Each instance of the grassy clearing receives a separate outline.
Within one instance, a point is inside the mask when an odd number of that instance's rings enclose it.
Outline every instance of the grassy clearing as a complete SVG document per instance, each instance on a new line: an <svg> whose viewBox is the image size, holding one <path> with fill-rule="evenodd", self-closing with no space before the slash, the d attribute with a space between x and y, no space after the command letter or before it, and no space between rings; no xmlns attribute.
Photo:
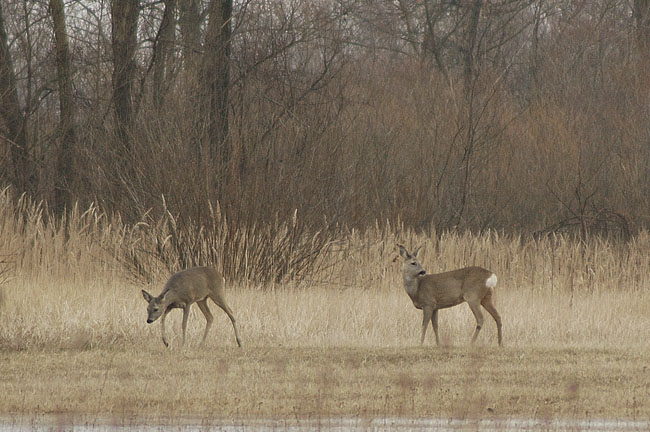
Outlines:
<svg viewBox="0 0 650 432"><path fill-rule="evenodd" d="M571 304L564 293L547 294L503 286L497 302L504 318L506 348L497 349L495 323L488 321L475 347L468 345L475 321L466 305L440 312L443 347L433 347L431 333L425 346L418 346L420 315L394 280L377 288L279 287L273 290L239 285L228 290L231 305L236 312L245 347L237 350L228 318L214 306L216 320L204 350L197 347L205 321L196 308L191 315L186 349L180 349L180 311L169 314L168 327L173 349L165 349L160 341L159 324L147 325L145 307L137 285L106 281L92 284L20 283L16 280L6 286L0 329L3 397L0 401L0 412L18 414L61 413L124 417L143 416L159 419L183 415L216 418L374 416L489 418L511 417L650 418L650 350L647 343L649 300L637 293L608 291L575 295Z"/></svg>
<svg viewBox="0 0 650 432"><path fill-rule="evenodd" d="M400 286L396 275L390 275L393 281L377 288L347 288L288 286L268 288L233 285L226 292L229 303L235 312L245 345L258 347L407 348L418 344L422 312L415 309ZM76 284L15 281L3 287L5 301L0 318L0 347L5 351L85 349L102 349L160 345L160 323L146 324L146 304L139 291L144 287L151 292L159 292L163 284L141 285L104 281ZM650 298L638 292L606 290L590 293L575 293L534 291L505 286L507 282L502 280L496 306L503 316L505 345L512 348L643 349L648 348ZM474 318L466 304L439 312L442 344L453 347L467 346L475 324ZM206 342L210 348L235 346L231 324L225 314L212 304L216 320ZM188 346L197 345L206 322L197 307L193 307L188 326ZM476 344L487 347L496 346L496 328L489 316ZM173 346L180 342L180 311L174 311L168 316L167 325ZM432 334L427 333L428 343L432 343Z"/></svg>
<svg viewBox="0 0 650 432"><path fill-rule="evenodd" d="M542 418L618 418L647 419L650 378L647 369L648 351L633 353L629 350L565 349L459 347L440 349L414 347L394 348L342 348L212 347L202 350L167 351L157 346L148 345L144 347L9 353L0 354L4 370L2 413L56 413L112 415L117 418L144 417L163 418L187 415L222 419L249 418L411 417L498 418L509 417Z"/></svg>
<svg viewBox="0 0 650 432"><path fill-rule="evenodd" d="M57 228L35 221L19 226L4 218L0 228L0 257L13 265L4 269L0 285L0 413L10 414L57 414L167 418L178 415L229 418L371 416L591 418L650 419L650 319L650 261L650 236L643 231L625 245L596 240L584 245L561 236L527 241L514 236L447 234L438 239L399 229L378 229L365 233L350 232L326 250L315 265L322 270L299 282L257 284L242 280L228 284L226 295L236 315L245 348L237 350L229 319L212 304L216 320L203 350L197 347L205 323L196 307L189 320L187 348L179 349L181 312L172 312L167 320L172 349L165 350L160 339L160 324L147 325L142 288L157 294L170 273L152 257L146 264L147 280L134 280L132 271L120 266L131 255L118 253L121 249L147 251L147 236L120 226L121 237L115 237L117 224L94 225L89 215L65 236ZM503 318L505 348L497 349L495 325L489 317L475 347L468 345L475 321L466 304L440 312L441 347L433 347L431 331L423 348L418 345L421 315L402 290L400 262L395 262L396 242L422 246L422 264L430 273L472 264L485 266L498 274L496 305Z"/></svg>

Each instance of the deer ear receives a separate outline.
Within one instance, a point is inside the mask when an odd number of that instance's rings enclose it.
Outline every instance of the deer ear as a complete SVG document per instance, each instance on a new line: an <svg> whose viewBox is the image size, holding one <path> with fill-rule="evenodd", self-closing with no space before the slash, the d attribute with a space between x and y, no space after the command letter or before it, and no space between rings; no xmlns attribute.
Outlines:
<svg viewBox="0 0 650 432"><path fill-rule="evenodd" d="M408 252L402 245L398 244L397 245L400 251L400 255L404 258L409 258L410 256Z"/></svg>
<svg viewBox="0 0 650 432"><path fill-rule="evenodd" d="M412 256L416 258L422 246L418 246L414 251L412 255Z"/></svg>
<svg viewBox="0 0 650 432"><path fill-rule="evenodd" d="M141 291L144 298L148 303L151 302L151 301L153 298L149 293L144 290Z"/></svg>

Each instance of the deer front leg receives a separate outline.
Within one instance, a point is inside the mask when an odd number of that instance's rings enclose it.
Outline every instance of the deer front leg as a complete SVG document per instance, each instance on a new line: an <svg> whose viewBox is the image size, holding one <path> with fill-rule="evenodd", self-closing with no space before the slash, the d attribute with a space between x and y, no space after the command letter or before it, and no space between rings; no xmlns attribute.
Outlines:
<svg viewBox="0 0 650 432"><path fill-rule="evenodd" d="M431 320L433 329L434 331L436 341L436 345L440 344L439 340L438 329L438 311L436 308L433 312Z"/></svg>
<svg viewBox="0 0 650 432"><path fill-rule="evenodd" d="M163 313L161 317L161 334L163 343L165 347L169 347L169 345L166 339L165 330L165 321L168 311L169 313L169 309L168 309L163 312Z"/></svg>
<svg viewBox="0 0 650 432"><path fill-rule="evenodd" d="M423 321L422 326L421 341L421 345L424 343L426 332L427 327L429 322L432 318L434 311L433 307L428 306L424 306L422 310L423 310Z"/></svg>

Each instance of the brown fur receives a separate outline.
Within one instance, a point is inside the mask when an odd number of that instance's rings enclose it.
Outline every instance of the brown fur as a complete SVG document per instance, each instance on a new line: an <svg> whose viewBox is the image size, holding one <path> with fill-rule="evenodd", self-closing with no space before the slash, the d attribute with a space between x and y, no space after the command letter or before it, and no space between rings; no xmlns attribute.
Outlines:
<svg viewBox="0 0 650 432"><path fill-rule="evenodd" d="M224 291L225 279L214 269L207 267L194 267L179 272L172 275L157 298L142 289L142 295L148 303L148 324L153 322L161 316L161 327L163 343L168 346L165 334L165 319L168 312L175 308L183 308L183 319L182 326L183 336L182 343L184 344L189 311L192 304L196 303L206 318L206 325L201 345L203 345L212 322L213 318L207 304L207 298L212 299L229 317L233 326L237 343L241 348L241 342L238 334L235 317L225 300Z"/></svg>
<svg viewBox="0 0 650 432"><path fill-rule="evenodd" d="M464 302L468 303L476 319L477 325L471 341L475 341L483 324L483 315L480 306L486 309L496 322L498 334L498 344L502 346L502 326L501 319L492 302L493 288L496 284L496 275L492 272L480 267L472 266L437 274L426 274L417 259L418 248L411 255L403 246L398 245L403 261L403 267L404 287L416 308L423 310L423 318L421 338L423 344L429 321L431 321L434 331L437 345L439 344L438 325L438 310L455 306Z"/></svg>

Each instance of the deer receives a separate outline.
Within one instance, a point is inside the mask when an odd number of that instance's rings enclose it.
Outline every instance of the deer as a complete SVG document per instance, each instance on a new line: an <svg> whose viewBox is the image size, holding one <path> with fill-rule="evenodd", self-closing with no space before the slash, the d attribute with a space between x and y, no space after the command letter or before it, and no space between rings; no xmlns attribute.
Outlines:
<svg viewBox="0 0 650 432"><path fill-rule="evenodd" d="M403 276L404 288L416 308L423 311L422 331L420 344L424 343L428 323L431 321L437 345L440 344L438 332L438 313L440 309L449 308L467 302L476 319L476 326L471 343L475 342L483 325L484 319L481 306L487 310L496 322L498 337L498 345L502 347L502 325L501 318L492 302L492 298L497 282L497 277L495 273L480 267L474 266L462 268L437 274L427 274L417 259L420 246L413 253L409 253L405 247L398 244L400 255L403 259Z"/></svg>
<svg viewBox="0 0 650 432"><path fill-rule="evenodd" d="M162 340L165 347L169 347L165 333L165 318L172 309L178 308L183 309L182 332L182 347L185 343L186 329L191 305L196 303L206 319L206 325L201 343L202 347L213 321L213 317L207 303L208 298L212 299L228 316L231 320L238 346L242 346L233 312L227 304L224 297L224 287L227 281L215 269L208 267L192 267L173 274L166 283L160 295L155 297L144 290L140 291L147 302L147 323L151 324L161 317L161 328Z"/></svg>

